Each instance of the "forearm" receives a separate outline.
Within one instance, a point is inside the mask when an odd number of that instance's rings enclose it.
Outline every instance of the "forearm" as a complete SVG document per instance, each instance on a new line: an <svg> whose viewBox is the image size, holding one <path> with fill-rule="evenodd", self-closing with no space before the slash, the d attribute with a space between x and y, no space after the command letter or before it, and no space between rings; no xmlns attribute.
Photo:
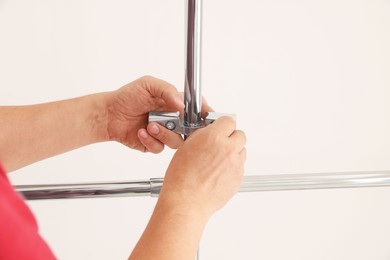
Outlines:
<svg viewBox="0 0 390 260"><path fill-rule="evenodd" d="M12 171L35 162L90 144L103 141L107 139L107 119L105 101L107 93L101 93L73 99L37 105L8 107L0 107L0 161L8 171Z"/></svg>
<svg viewBox="0 0 390 260"><path fill-rule="evenodd" d="M212 124L193 133L176 152L168 168L164 178L164 182L157 205L148 226L130 257L130 260L147 259L194 260L203 230L209 218L229 200L239 189L244 171L244 164L246 157L246 151L245 147L246 139L244 132L235 129L236 121L230 117L221 117Z"/></svg>
<svg viewBox="0 0 390 260"><path fill-rule="evenodd" d="M181 207L171 206L162 199L157 204L154 212L149 223L142 236L131 255L129 259L134 260L143 259L141 260L155 259L186 260L194 260L201 236L208 219L205 215L199 214L201 212L196 212L194 207L187 205Z"/></svg>

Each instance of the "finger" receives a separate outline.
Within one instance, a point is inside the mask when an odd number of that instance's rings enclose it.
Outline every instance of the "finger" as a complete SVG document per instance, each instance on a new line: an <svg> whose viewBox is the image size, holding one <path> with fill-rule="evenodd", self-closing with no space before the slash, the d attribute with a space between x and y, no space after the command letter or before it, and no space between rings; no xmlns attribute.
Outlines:
<svg viewBox="0 0 390 260"><path fill-rule="evenodd" d="M176 110L180 110L183 109L184 105L183 100L180 95L180 94L174 86L165 81L149 76L145 76L141 78L140 79L140 80L146 88L150 94L154 97L161 98L166 104L169 107Z"/></svg>
<svg viewBox="0 0 390 260"><path fill-rule="evenodd" d="M245 147L244 147L239 154L240 158L241 158L242 162L245 162L247 157L247 151Z"/></svg>
<svg viewBox="0 0 390 260"><path fill-rule="evenodd" d="M205 118L208 111L209 112L214 112L213 108L211 108L208 104L207 100L203 97L202 98L202 118Z"/></svg>
<svg viewBox="0 0 390 260"><path fill-rule="evenodd" d="M214 112L214 109L210 107L207 101L203 96L202 99L202 109L201 107L202 114L202 118L205 118L208 111L209 112ZM184 93L182 92L179 93L181 100L181 102L184 103ZM184 105L181 110L178 111L181 113L182 116L184 113Z"/></svg>
<svg viewBox="0 0 390 260"><path fill-rule="evenodd" d="M208 126L208 127L211 131L215 131L220 132L226 136L230 136L234 131L236 127L236 122L234 118L227 116L223 116L212 122L214 123Z"/></svg>
<svg viewBox="0 0 390 260"><path fill-rule="evenodd" d="M151 123L147 126L147 130L150 135L161 142L163 144L164 144L173 149L176 149L181 146L181 145L184 141L180 135L170 130L169 130L162 126L156 123Z"/></svg>
<svg viewBox="0 0 390 260"><path fill-rule="evenodd" d="M145 129L139 129L137 134L140 141L146 148L147 151L153 153L159 153L163 151L164 147L164 146L162 143L155 139L151 136L148 133Z"/></svg>
<svg viewBox="0 0 390 260"><path fill-rule="evenodd" d="M177 110L180 112L180 116L183 117L184 115L184 107L185 109L184 100L184 93L182 92L179 93L179 98L181 101L181 102L183 105L180 110Z"/></svg>
<svg viewBox="0 0 390 260"><path fill-rule="evenodd" d="M246 136L244 132L240 130L237 130L233 132L233 133L230 137L230 139L233 143L237 151L237 152L241 152L245 146L245 145L247 141Z"/></svg>

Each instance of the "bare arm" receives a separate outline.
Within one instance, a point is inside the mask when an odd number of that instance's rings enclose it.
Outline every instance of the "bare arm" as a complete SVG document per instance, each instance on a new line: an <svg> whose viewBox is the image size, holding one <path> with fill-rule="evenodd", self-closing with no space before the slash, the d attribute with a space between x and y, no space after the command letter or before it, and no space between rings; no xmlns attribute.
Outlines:
<svg viewBox="0 0 390 260"><path fill-rule="evenodd" d="M107 139L107 132L105 128L105 123L107 120L107 113L105 110L105 93L73 99L44 104L14 107L0 107L0 160L8 171L12 171L32 163L79 147L93 143L103 141Z"/></svg>
<svg viewBox="0 0 390 260"><path fill-rule="evenodd" d="M105 141L117 141L131 148L144 152L160 153L164 148L164 144L175 149L184 142L180 136L156 124L147 125L148 111L181 111L183 107L183 100L179 92L170 84L161 80L150 77L143 77L115 91L95 94L73 99L43 104L27 106L0 107L0 161L6 169L10 172L35 162L93 143ZM203 109L210 111L206 103ZM152 130L159 129L158 133Z"/></svg>
<svg viewBox="0 0 390 260"><path fill-rule="evenodd" d="M134 260L164 259L175 260L194 260L203 230L208 220L219 208L223 207L232 196L238 191L244 171L244 164L246 157L246 151L245 147L246 139L244 133L235 129L235 122L232 118L223 117L204 129L198 130L178 149L167 171L161 193L153 215L145 231L129 259Z"/></svg>
<svg viewBox="0 0 390 260"><path fill-rule="evenodd" d="M135 249L129 259L132 260L154 260L159 259L163 260L167 259L174 260L194 260L201 236L208 220L208 216L203 215L190 205L181 208L173 205L161 198L157 204L149 223Z"/></svg>
<svg viewBox="0 0 390 260"><path fill-rule="evenodd" d="M167 171L163 189L152 217L144 233L131 256L131 259L193 259L203 230L208 220L215 211L224 205L237 190L242 177L245 158L245 137L243 133L235 130L235 121L228 118L218 120L212 125L197 131L184 143L180 136L154 123L147 125L148 111L182 111L183 105L182 98L175 88L166 82L150 77L143 77L115 91L95 94L73 99L37 105L13 107L0 107L0 160L9 172L41 160L96 142L117 141L131 148L145 152L160 153L166 145L172 148L180 148L175 155ZM203 112L213 110L204 102Z"/></svg>

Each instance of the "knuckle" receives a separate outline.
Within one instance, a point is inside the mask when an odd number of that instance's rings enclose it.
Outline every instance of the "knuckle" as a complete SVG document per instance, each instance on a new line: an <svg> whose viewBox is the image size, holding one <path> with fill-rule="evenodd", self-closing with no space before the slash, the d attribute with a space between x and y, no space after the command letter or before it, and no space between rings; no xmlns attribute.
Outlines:
<svg viewBox="0 0 390 260"><path fill-rule="evenodd" d="M147 147L145 146L137 148L136 149L143 153L148 153L149 151Z"/></svg>
<svg viewBox="0 0 390 260"><path fill-rule="evenodd" d="M234 124L235 126L236 122L236 121L233 117L229 116L224 116L222 117L227 123Z"/></svg>
<svg viewBox="0 0 390 260"><path fill-rule="evenodd" d="M240 134L243 138L246 138L246 135L244 131L240 130L236 130L236 132Z"/></svg>
<svg viewBox="0 0 390 260"><path fill-rule="evenodd" d="M246 132L244 132L241 130L236 130L237 132L240 136L244 142L245 144L247 141L247 137L245 133Z"/></svg>
<svg viewBox="0 0 390 260"><path fill-rule="evenodd" d="M217 125L216 129L217 128L220 130L224 129L222 130L226 131L227 130L233 132L234 129L235 131L236 125L236 121L233 117L227 116L221 116L217 121L218 123L212 125Z"/></svg>
<svg viewBox="0 0 390 260"><path fill-rule="evenodd" d="M226 141L226 137L220 133L219 132L215 132L214 135L210 135L210 138L213 138L210 140L214 141L217 145L223 145Z"/></svg>
<svg viewBox="0 0 390 260"><path fill-rule="evenodd" d="M156 154L156 153L160 153L163 149L163 145L162 147L155 142L151 142L147 147L150 152Z"/></svg>
<svg viewBox="0 0 390 260"><path fill-rule="evenodd" d="M155 78L149 75L145 75L143 76L139 79L140 81L147 82L154 79Z"/></svg>
<svg viewBox="0 0 390 260"><path fill-rule="evenodd" d="M157 142L154 138L149 138L143 142L144 145L150 152L155 153L157 152L154 152L159 150L159 146Z"/></svg>
<svg viewBox="0 0 390 260"><path fill-rule="evenodd" d="M170 148L174 149L178 149L180 146L180 144L173 144L175 145L171 145Z"/></svg>
<svg viewBox="0 0 390 260"><path fill-rule="evenodd" d="M242 164L244 164L247 158L247 151L245 147L241 152L240 154L241 156Z"/></svg>
<svg viewBox="0 0 390 260"><path fill-rule="evenodd" d="M225 124L230 122L230 120L233 120L228 116L222 116L218 118L217 121L219 121L221 123Z"/></svg>
<svg viewBox="0 0 390 260"><path fill-rule="evenodd" d="M181 145L181 142L179 141L177 142L175 142L170 145L170 148L174 149L178 149ZM178 138L180 138L179 136Z"/></svg>
<svg viewBox="0 0 390 260"><path fill-rule="evenodd" d="M146 76L143 76L137 80L141 86L146 87L146 88L150 87L151 83L154 79L154 77L148 75L144 75Z"/></svg>
<svg viewBox="0 0 390 260"><path fill-rule="evenodd" d="M158 139L159 140L163 143L165 144L169 139L167 133L163 130L164 131L160 131L160 133L156 136Z"/></svg>
<svg viewBox="0 0 390 260"><path fill-rule="evenodd" d="M227 151L226 159L227 157L232 164L236 164L237 158L237 156L233 149L231 149Z"/></svg>
<svg viewBox="0 0 390 260"><path fill-rule="evenodd" d="M143 145L147 147L152 146L150 145L154 142L153 141L150 137L145 139L140 139Z"/></svg>
<svg viewBox="0 0 390 260"><path fill-rule="evenodd" d="M155 154L161 153L164 149L164 146L160 147L157 147L151 152Z"/></svg>
<svg viewBox="0 0 390 260"><path fill-rule="evenodd" d="M152 150L153 146L153 142L150 140L146 140L142 142L144 146L145 146L147 150Z"/></svg>

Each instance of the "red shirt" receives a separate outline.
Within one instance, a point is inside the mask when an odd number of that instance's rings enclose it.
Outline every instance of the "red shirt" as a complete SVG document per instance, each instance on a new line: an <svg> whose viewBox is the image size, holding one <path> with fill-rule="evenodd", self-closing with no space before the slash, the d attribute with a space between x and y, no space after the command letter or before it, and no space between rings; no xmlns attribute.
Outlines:
<svg viewBox="0 0 390 260"><path fill-rule="evenodd" d="M0 259L9 260L37 259L42 260L51 259L55 259L55 257L48 246L38 233L38 226L36 220L28 207L21 197L13 188L8 179L4 170L0 164Z"/></svg>

